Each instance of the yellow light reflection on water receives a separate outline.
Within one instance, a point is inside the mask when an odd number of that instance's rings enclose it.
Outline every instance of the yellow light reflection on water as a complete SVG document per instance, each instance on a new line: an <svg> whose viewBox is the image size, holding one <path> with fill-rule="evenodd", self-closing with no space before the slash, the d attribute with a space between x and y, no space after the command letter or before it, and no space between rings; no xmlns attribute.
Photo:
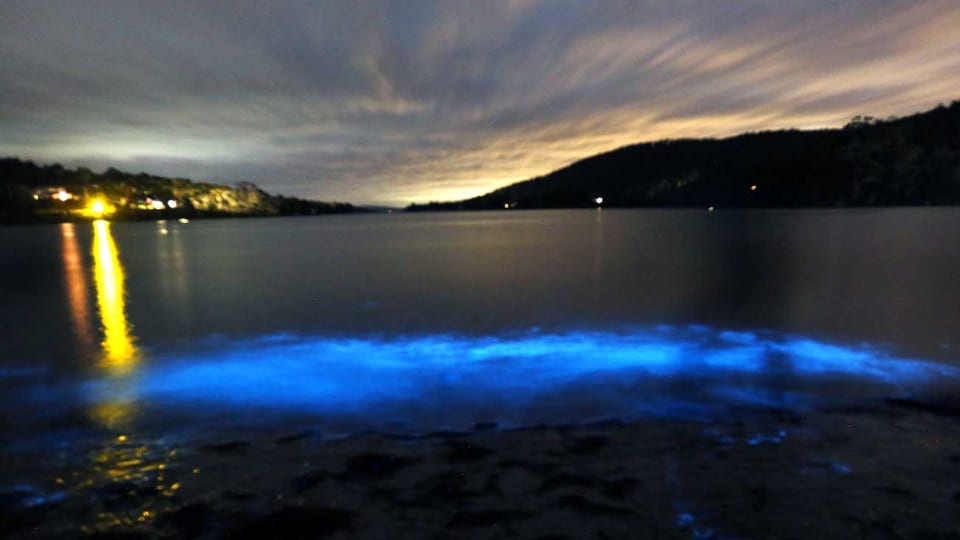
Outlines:
<svg viewBox="0 0 960 540"><path fill-rule="evenodd" d="M132 370L142 358L126 314L125 275L117 246L112 235L109 221L98 220L93 223L94 233L93 242L94 278L99 319L103 335L99 365L112 380L112 388L116 393L115 397L101 401L89 409L90 416L105 427L113 431L113 437L91 455L92 462L89 468L74 472L73 484L80 490L103 490L108 486L125 485L144 493L154 491L155 497L142 496L127 506L117 508L103 507L82 528L86 533L133 529L152 520L159 509L167 508L161 504L158 508L159 498L175 497L181 484L166 477L166 461L174 455L162 447L144 443L136 437L134 419L138 407L135 400L137 380Z"/></svg>
<svg viewBox="0 0 960 540"><path fill-rule="evenodd" d="M101 363L115 375L128 374L139 358L139 353L132 336L125 309L125 290L124 273L110 229L110 222L98 220L94 222L94 236L93 251L95 271L94 275L100 319L103 331L102 352Z"/></svg>

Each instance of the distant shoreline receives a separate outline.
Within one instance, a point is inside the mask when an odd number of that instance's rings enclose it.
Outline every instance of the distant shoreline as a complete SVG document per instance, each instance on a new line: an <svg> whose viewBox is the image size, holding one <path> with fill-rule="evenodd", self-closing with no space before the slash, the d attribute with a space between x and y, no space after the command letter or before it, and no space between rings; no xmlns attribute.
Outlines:
<svg viewBox="0 0 960 540"><path fill-rule="evenodd" d="M229 186L193 181L189 179L154 176L143 173L130 173L111 168L102 173L95 173L87 168L68 169L59 164L45 165L10 157L0 159L0 223L41 223L106 219L114 221L130 221L185 218L256 217L353 213L366 211L349 203L317 201L267 193L252 182L242 182Z"/></svg>
<svg viewBox="0 0 960 540"><path fill-rule="evenodd" d="M699 205L677 206L666 205L654 206L566 206L516 207L507 209L492 207L467 207L451 206L456 203L440 203L435 205L413 205L402 210L407 213L462 212L477 212L490 213L515 211L574 210L691 210L711 211L752 210L850 210L904 208L960 208L960 203L930 204L917 204L913 203L872 205L799 205L763 206L705 206Z"/></svg>
<svg viewBox="0 0 960 540"><path fill-rule="evenodd" d="M9 225L44 225L64 223L90 223L100 220L104 220L112 222L129 222L174 221L183 219L192 221L199 220L243 219L264 218L295 217L314 217L332 215L371 214L379 212L354 207L350 210L344 211L310 214L241 214L219 213L165 213L145 212L134 215L129 214L121 215L102 216L98 217L66 214L60 215L51 214L23 216L10 218L5 216L0 216L0 226Z"/></svg>
<svg viewBox="0 0 960 540"><path fill-rule="evenodd" d="M355 207L349 211L312 214L238 214L216 213L188 215L184 214L167 215L148 213L132 216L89 217L70 215L52 216L34 216L24 219L7 219L0 216L0 226L33 225L46 225L64 223L90 223L100 220L121 223L187 220L210 220L329 216L340 215L370 215L394 213L399 214L443 213L477 213L492 214L507 210L487 208L433 208L399 209L392 211L367 209L362 207ZM903 205L847 206L781 206L759 207L717 207L713 208L697 206L659 206L567 207L519 208L510 210L523 212L536 211L566 211L570 210L595 211L645 210L656 211L724 212L739 211L850 211L908 209L960 209L960 204L928 205L903 204Z"/></svg>

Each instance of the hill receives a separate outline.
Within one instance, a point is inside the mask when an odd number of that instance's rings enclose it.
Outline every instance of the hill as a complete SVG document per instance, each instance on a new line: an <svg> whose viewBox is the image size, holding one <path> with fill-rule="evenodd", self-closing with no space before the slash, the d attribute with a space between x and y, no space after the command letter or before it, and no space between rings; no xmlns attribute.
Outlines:
<svg viewBox="0 0 960 540"><path fill-rule="evenodd" d="M68 169L58 164L41 165L11 157L0 159L0 221L19 222L108 217L112 219L152 219L172 217L207 217L305 215L354 212L358 209L347 203L320 202L269 194L252 183L241 183L233 187L192 181L187 179L128 173L112 168L99 175L86 168Z"/></svg>
<svg viewBox="0 0 960 540"><path fill-rule="evenodd" d="M792 130L750 133L724 139L697 139L667 140L628 146L581 160L544 176L513 184L475 198L456 202L409 206L408 210L536 208L569 208L597 206L595 199L602 196L602 205L616 207L817 207L834 206L960 205L960 100L949 105L907 117L881 120L870 117L856 117L845 128L810 131Z"/></svg>

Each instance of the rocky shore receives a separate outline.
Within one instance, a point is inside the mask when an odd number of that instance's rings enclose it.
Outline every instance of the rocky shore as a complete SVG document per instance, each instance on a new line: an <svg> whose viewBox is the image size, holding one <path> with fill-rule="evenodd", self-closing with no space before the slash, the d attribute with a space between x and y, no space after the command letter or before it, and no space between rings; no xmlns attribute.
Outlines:
<svg viewBox="0 0 960 540"><path fill-rule="evenodd" d="M173 538L504 538L960 538L960 442L957 412L948 406L902 400L887 400L862 407L796 412L761 410L733 411L728 420L709 423L654 419L504 430L493 424L478 424L472 432L444 432L412 437L370 432L336 439L296 427L244 438L223 435L200 437L190 443L120 437L80 448L65 444L54 456L12 451L4 458L4 484L0 497L0 535L12 538Z"/></svg>

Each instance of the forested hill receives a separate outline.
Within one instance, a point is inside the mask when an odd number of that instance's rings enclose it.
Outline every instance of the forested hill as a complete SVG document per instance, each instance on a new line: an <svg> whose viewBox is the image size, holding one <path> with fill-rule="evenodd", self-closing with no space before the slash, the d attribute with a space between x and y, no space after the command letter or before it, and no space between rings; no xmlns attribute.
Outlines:
<svg viewBox="0 0 960 540"><path fill-rule="evenodd" d="M181 178L168 178L141 173L133 174L111 168L102 173L95 173L86 168L69 169L58 164L41 165L11 157L0 159L0 221L17 222L108 217L112 219L150 219L170 217L305 215L352 212L358 209L347 203L321 202L268 194L252 183L240 183L234 187L193 181Z"/></svg>
<svg viewBox="0 0 960 540"><path fill-rule="evenodd" d="M951 104L908 117L880 120L870 117L857 117L842 129L807 131L794 130L752 133L719 140L707 139L669 140L633 145L585 159L545 176L514 184L470 200L414 206L409 210L454 209L549 208L596 206L596 197L603 197L602 206L627 207L798 207L914 205L960 205L960 100Z"/></svg>

